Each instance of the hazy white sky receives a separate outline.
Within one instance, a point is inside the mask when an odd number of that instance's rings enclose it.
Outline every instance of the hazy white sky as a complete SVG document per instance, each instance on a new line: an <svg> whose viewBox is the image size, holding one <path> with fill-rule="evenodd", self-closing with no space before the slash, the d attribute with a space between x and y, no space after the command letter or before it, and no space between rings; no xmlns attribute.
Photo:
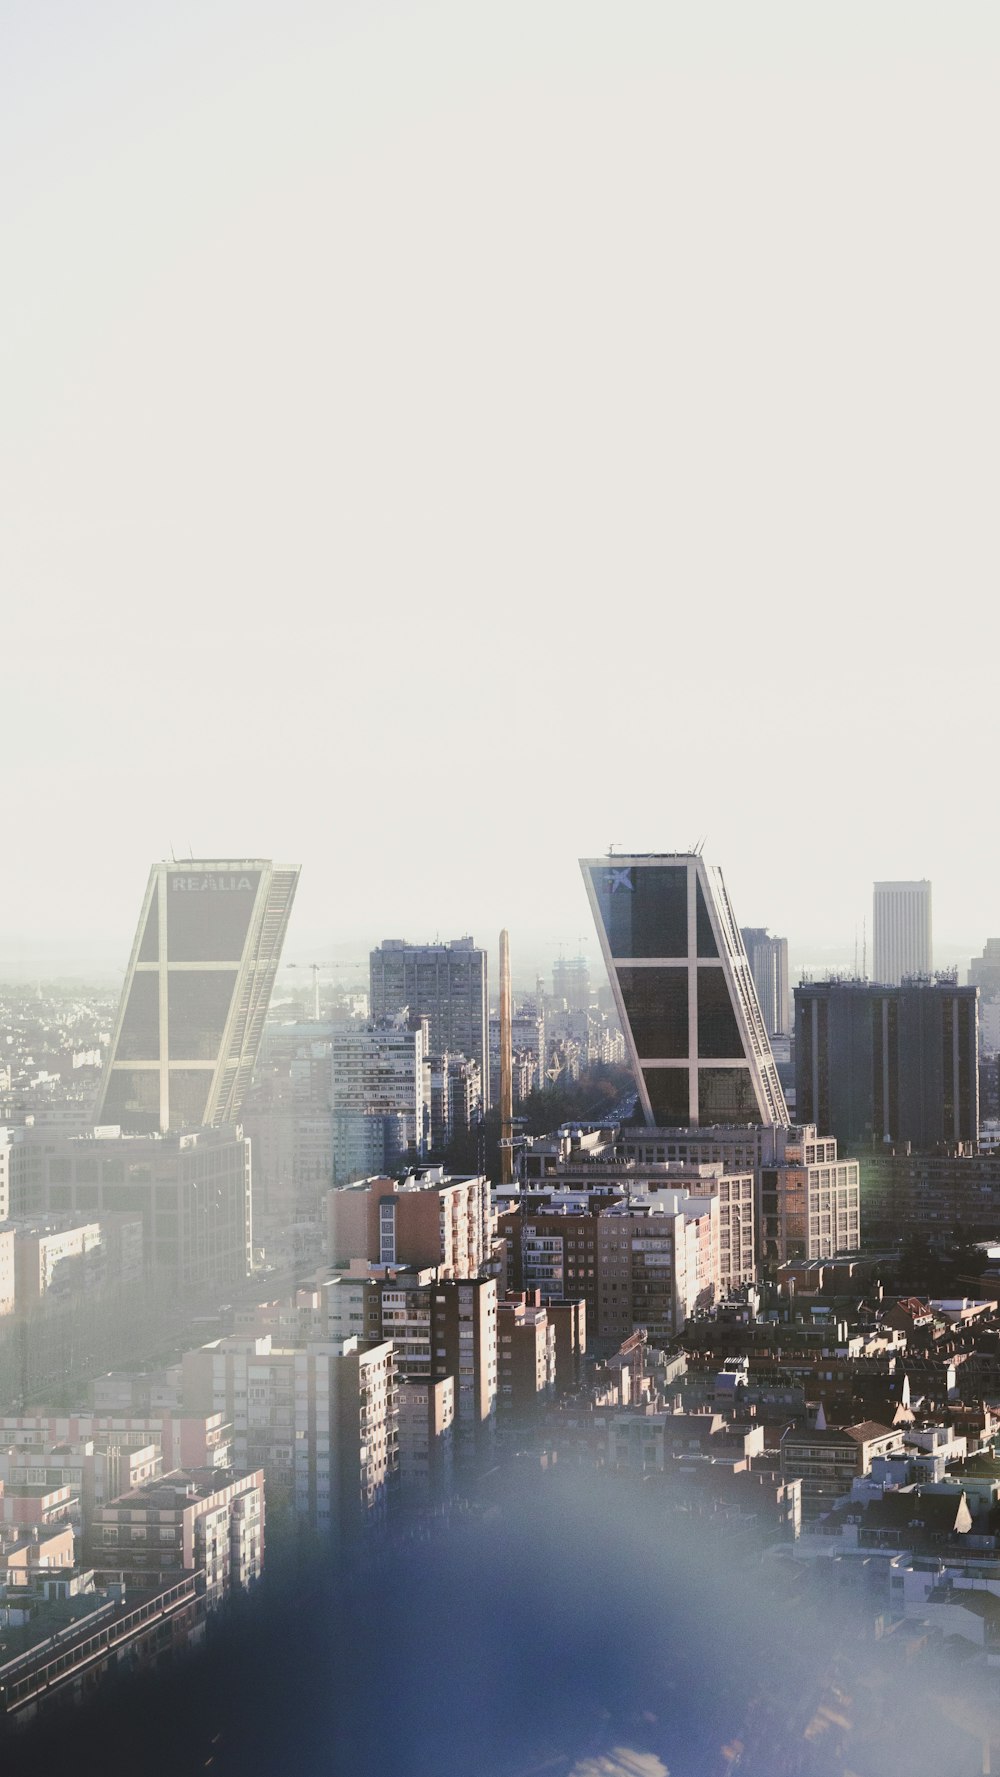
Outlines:
<svg viewBox="0 0 1000 1777"><path fill-rule="evenodd" d="M388 4L7 0L2 15L3 276L0 280L4 867L0 936L128 945L150 861L168 853L272 855L305 867L288 955L355 937L474 934L573 947L590 926L576 858L608 848L681 849L705 835L743 921L787 933L798 956L852 942L875 877L931 877L938 939L972 944L1000 931L996 782L999 14L995 4L555 0Z"/></svg>

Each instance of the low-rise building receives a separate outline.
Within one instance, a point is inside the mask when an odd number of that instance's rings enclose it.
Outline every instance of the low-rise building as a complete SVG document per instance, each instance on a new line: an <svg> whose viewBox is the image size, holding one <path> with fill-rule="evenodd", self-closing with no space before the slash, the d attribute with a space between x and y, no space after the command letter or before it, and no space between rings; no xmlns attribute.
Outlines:
<svg viewBox="0 0 1000 1777"><path fill-rule="evenodd" d="M149 1588L95 1590L92 1575L80 1580L36 1575L33 1585L0 1605L0 1628L16 1629L16 1647L0 1647L0 1717L8 1727L19 1728L89 1696L104 1679L123 1669L162 1668L166 1660L196 1646L203 1639L206 1602L193 1571Z"/></svg>
<svg viewBox="0 0 1000 1777"><path fill-rule="evenodd" d="M80 1509L72 1516L85 1533L92 1521L94 1509L123 1492L145 1484L161 1472L163 1458L156 1442L140 1446L124 1445L115 1438L90 1438L57 1445L13 1444L0 1450L0 1484L13 1491L23 1484L33 1488L69 1488Z"/></svg>
<svg viewBox="0 0 1000 1777"><path fill-rule="evenodd" d="M264 1556L264 1476L260 1469L247 1474L227 1474L214 1470L176 1470L134 1489L95 1509L90 1533L85 1546L90 1566L99 1572L130 1577L138 1584L177 1579L201 1569L209 1609L222 1602L232 1589L248 1589L262 1571Z"/></svg>
<svg viewBox="0 0 1000 1777"><path fill-rule="evenodd" d="M232 1444L231 1426L219 1412L177 1414L168 1411L133 1414L94 1411L68 1414L38 1413L0 1416L0 1449L10 1445L45 1449L57 1446L75 1446L88 1439L104 1450L118 1445L122 1452L140 1450L151 1443L158 1448L164 1473L177 1468L226 1468L231 1466Z"/></svg>
<svg viewBox="0 0 1000 1777"><path fill-rule="evenodd" d="M782 1475L802 1480L802 1510L804 1520L817 1516L835 1501L850 1493L853 1477L867 1474L875 1457L903 1452L904 1431L870 1421L842 1427L828 1427L823 1423L809 1427L787 1429L781 1437L780 1458Z"/></svg>
<svg viewBox="0 0 1000 1777"><path fill-rule="evenodd" d="M95 1271L95 1259L101 1250L102 1232L99 1222L46 1218L38 1220L21 1220L15 1224L15 1255L16 1295L19 1312L28 1310L53 1289L63 1292L87 1287Z"/></svg>

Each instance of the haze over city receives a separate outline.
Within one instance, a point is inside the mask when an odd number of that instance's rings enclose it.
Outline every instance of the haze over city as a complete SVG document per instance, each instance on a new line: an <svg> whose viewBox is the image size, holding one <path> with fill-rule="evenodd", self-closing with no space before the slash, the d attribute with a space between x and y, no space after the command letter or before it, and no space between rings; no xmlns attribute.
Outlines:
<svg viewBox="0 0 1000 1777"><path fill-rule="evenodd" d="M788 933L794 958L850 957L875 877L930 877L938 942L973 955L989 933L982 891L996 854L973 763L992 754L994 713L976 662L993 658L998 272L994 209L997 11L988 5L687 6L538 3L507 8L182 4L153 17L104 0L84 13L14 4L5 11L2 138L8 168L4 340L5 806L4 960L21 944L96 947L118 967L150 857L265 853L304 865L290 954L345 940L511 928L517 945L572 948L586 925L575 857L607 848L684 849L698 841L725 867L741 918Z"/></svg>

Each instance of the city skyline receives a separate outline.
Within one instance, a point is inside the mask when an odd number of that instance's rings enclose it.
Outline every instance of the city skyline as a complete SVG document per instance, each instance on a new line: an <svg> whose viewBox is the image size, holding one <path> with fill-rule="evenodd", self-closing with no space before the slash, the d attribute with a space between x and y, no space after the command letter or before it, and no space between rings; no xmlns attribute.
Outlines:
<svg viewBox="0 0 1000 1777"><path fill-rule="evenodd" d="M331 876L311 885L305 864L289 923L279 981L286 987L311 985L310 963L329 959L339 967L346 962L367 974L369 952L403 927L416 945L443 942L459 933L471 936L489 952L494 980L499 930L506 920L504 897L499 890L477 921L460 903L446 868L440 872L441 909L421 926L409 901L409 884L390 890L392 903L384 918L376 924L369 905L366 917L356 907L352 917L324 926L317 916L317 905L330 900ZM148 865L125 871L123 923L116 932L109 924L106 901L100 924L67 937L65 916L51 926L22 932L0 929L0 979L97 977L109 981L122 978L128 962L136 901L141 898ZM842 931L830 937L796 930L783 920L782 910L767 906L740 856L708 845L705 856L726 859L727 880L741 885L733 894L747 925L764 924L788 940L790 983L835 973L873 978L872 877L861 874L857 919L844 919ZM537 907L512 932L512 965L525 990L530 976L549 971L557 960L583 954L593 969L604 967L573 851L565 851L559 900L552 903L565 917L541 925ZM958 968L960 983L993 932L984 924L981 936L946 928L947 904L942 919L935 913L934 968ZM284 973L292 964L302 972L299 981ZM942 899L935 884L935 909ZM1000 930L1000 906L994 922Z"/></svg>

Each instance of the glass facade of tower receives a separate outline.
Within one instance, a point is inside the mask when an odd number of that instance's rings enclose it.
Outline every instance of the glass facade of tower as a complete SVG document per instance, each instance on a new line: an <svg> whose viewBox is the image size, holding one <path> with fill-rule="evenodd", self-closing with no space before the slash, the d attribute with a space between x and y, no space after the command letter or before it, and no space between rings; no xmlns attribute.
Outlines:
<svg viewBox="0 0 1000 1777"><path fill-rule="evenodd" d="M98 1105L97 1121L137 1132L219 1125L237 1117L256 1058L298 876L297 870L276 868L268 861L191 860L153 865Z"/></svg>
<svg viewBox="0 0 1000 1777"><path fill-rule="evenodd" d="M787 1124L787 1114L746 954L719 871L709 868L698 854L581 860L581 866L647 1123L663 1126L693 1127L705 1124Z"/></svg>

